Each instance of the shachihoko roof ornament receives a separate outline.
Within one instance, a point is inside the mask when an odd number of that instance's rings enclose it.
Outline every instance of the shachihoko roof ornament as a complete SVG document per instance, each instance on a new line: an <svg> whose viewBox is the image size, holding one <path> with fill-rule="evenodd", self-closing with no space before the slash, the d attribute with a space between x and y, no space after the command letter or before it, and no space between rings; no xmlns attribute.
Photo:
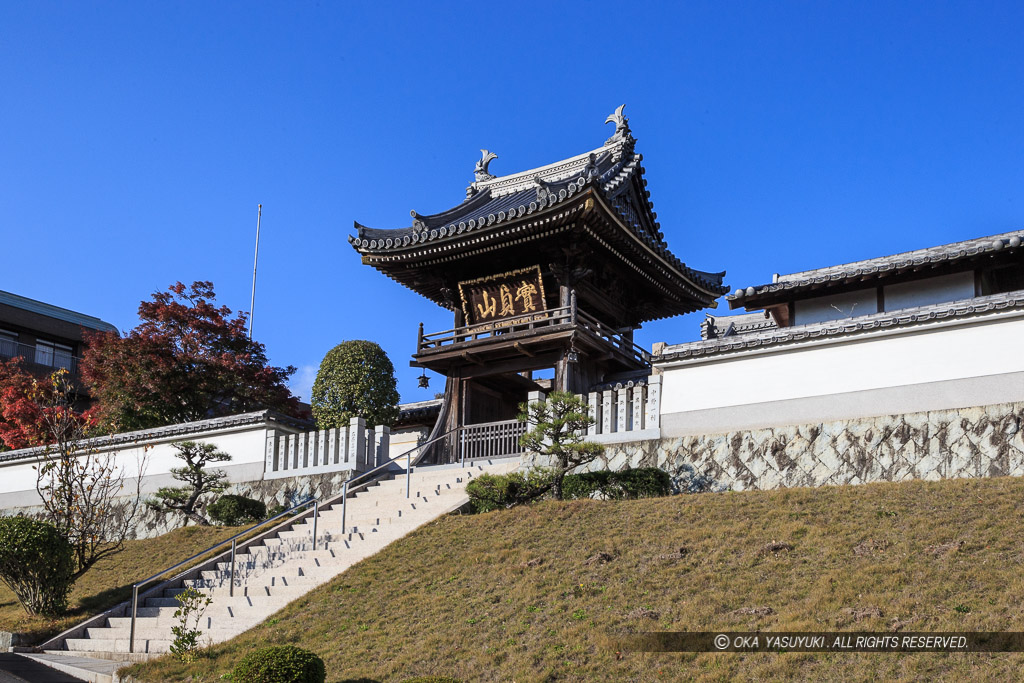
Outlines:
<svg viewBox="0 0 1024 683"><path fill-rule="evenodd" d="M451 306L443 291L452 287L441 282L446 276L442 264L497 250L521 249L546 235L568 234L622 264L629 279L646 282L650 299L661 297L661 301L637 316L645 321L715 306L714 300L729 290L721 285L725 272L705 272L688 267L670 251L652 205L640 153L634 153L635 142L622 104L604 121L615 125L615 132L598 148L536 168L501 176L490 173L489 164L498 156L483 148L464 200L450 209L426 216L413 210L411 227L381 230L354 223L357 233L348 239L366 263L443 306Z"/></svg>

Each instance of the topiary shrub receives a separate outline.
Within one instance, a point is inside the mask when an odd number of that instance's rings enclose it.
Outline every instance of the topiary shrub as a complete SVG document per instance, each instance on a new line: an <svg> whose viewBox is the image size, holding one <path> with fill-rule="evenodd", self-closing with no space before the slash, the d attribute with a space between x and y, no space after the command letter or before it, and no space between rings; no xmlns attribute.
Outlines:
<svg viewBox="0 0 1024 683"><path fill-rule="evenodd" d="M222 496L207 508L207 512L213 521L219 524L227 526L236 526L258 522L266 518L267 510L264 503L244 496L228 494Z"/></svg>
<svg viewBox="0 0 1024 683"><path fill-rule="evenodd" d="M23 517L0 517L0 579L9 586L28 613L56 616L66 611L68 594L72 585L75 568L74 550L67 539L62 536L52 524Z"/></svg>
<svg viewBox="0 0 1024 683"><path fill-rule="evenodd" d="M553 475L549 470L534 468L525 472L513 472L503 475L482 474L468 483L466 491L469 496L472 509L476 513L508 508L537 499L549 491L553 483Z"/></svg>
<svg viewBox="0 0 1024 683"><path fill-rule="evenodd" d="M384 350L376 343L363 340L354 340L341 343L329 351L322 361L312 388L311 401L312 412L318 429L346 427L352 417L363 417L369 426L383 425L390 426L397 417L399 396L394 375L394 367Z"/></svg>
<svg viewBox="0 0 1024 683"><path fill-rule="evenodd" d="M638 468L616 472L601 471L567 475L563 484L565 498L579 499L597 497L614 500L666 496L672 493L670 475L659 468Z"/></svg>
<svg viewBox="0 0 1024 683"><path fill-rule="evenodd" d="M246 655L233 671L231 679L233 683L324 683L326 676L326 669L323 660L313 652L290 645L283 645L259 649Z"/></svg>

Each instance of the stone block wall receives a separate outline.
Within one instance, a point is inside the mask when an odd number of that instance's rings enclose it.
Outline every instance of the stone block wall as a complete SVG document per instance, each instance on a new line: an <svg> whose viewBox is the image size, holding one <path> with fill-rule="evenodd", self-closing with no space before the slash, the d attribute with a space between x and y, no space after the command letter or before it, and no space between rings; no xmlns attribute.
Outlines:
<svg viewBox="0 0 1024 683"><path fill-rule="evenodd" d="M1005 403L985 406L767 428L631 442L607 446L604 455L585 469L589 470L658 467L670 473L677 489L682 492L764 489L803 486L856 484L869 482L1024 475L1024 403Z"/></svg>

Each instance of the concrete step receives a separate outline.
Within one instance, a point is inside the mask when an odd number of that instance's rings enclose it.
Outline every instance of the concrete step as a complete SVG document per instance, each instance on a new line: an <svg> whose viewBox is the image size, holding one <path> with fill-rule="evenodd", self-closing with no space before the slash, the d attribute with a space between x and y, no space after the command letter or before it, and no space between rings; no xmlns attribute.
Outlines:
<svg viewBox="0 0 1024 683"><path fill-rule="evenodd" d="M416 528L457 507L466 497L465 484L483 472L506 472L519 464L506 460L484 466L416 468L408 497L404 475L375 485L349 498L345 507L345 529L341 529L342 505L325 506L317 519L317 545L314 551L311 517L237 555L233 578L230 562L224 561L158 596L145 599L138 610L136 624L136 651L143 654L168 652L178 602L175 597L190 587L197 588L212 598L199 623L204 642L222 642L254 626L299 597ZM114 657L127 651L131 625L130 617L111 617L103 627L86 629L85 637L64 641L70 652L104 652Z"/></svg>
<svg viewBox="0 0 1024 683"><path fill-rule="evenodd" d="M81 639L67 639L65 643L69 652L84 652L95 651L117 653L129 653L129 638L113 639L104 638L98 639L83 638ZM135 651L147 653L168 653L172 639L135 639Z"/></svg>
<svg viewBox="0 0 1024 683"><path fill-rule="evenodd" d="M112 683L117 670L130 664L132 662L116 659L101 659L89 657L78 656L62 651L58 652L49 651L42 653L21 653L22 656L43 665L79 679L91 683Z"/></svg>

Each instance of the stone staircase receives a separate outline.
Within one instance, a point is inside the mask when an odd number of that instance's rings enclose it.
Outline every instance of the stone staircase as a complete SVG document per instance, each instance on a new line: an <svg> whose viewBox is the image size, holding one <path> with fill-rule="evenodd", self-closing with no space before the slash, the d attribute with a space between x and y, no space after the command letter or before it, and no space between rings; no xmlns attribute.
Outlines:
<svg viewBox="0 0 1024 683"><path fill-rule="evenodd" d="M520 466L518 457L453 465L415 467L411 476L410 497L406 497L406 477L404 471L348 497L344 531L341 502L320 509L317 521L317 546L313 549L313 515L237 553L233 596L230 592L230 562L219 562L193 578L173 583L140 601L137 613L134 656L128 656L131 623L130 608L124 610L125 616L110 616L74 637L63 640L64 650L48 650L38 659L44 663L62 655L129 661L169 651L178 603L174 596L193 586L212 598L199 623L202 645L223 642L257 625L295 599L330 580L355 563L374 554L416 528L464 505L469 500L464 488L472 478L484 473L503 474ZM109 674L88 677L84 679L102 682L113 680Z"/></svg>

